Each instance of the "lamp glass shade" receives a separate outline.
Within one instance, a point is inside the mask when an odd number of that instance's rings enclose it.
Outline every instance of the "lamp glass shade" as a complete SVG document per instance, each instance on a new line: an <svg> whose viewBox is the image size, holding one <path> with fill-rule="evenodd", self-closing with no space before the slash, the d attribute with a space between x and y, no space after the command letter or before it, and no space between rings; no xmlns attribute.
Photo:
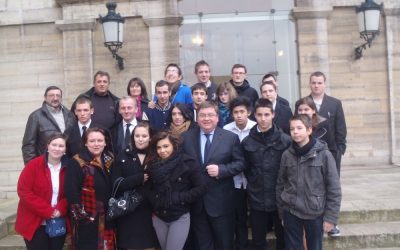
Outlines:
<svg viewBox="0 0 400 250"><path fill-rule="evenodd" d="M367 10L369 11L365 11L366 23L366 28L365 26L366 31L379 31L380 17L380 10Z"/></svg>
<svg viewBox="0 0 400 250"><path fill-rule="evenodd" d="M123 24L121 21L118 26L119 27L118 30L119 42L123 43Z"/></svg>
<svg viewBox="0 0 400 250"><path fill-rule="evenodd" d="M379 31L380 19L380 10L373 9L371 10L360 11L357 15L358 17L359 33L368 33L377 32Z"/></svg>
<svg viewBox="0 0 400 250"><path fill-rule="evenodd" d="M110 22L105 22L103 23L103 27L105 43L122 43L123 41L123 24L124 23L108 21Z"/></svg>

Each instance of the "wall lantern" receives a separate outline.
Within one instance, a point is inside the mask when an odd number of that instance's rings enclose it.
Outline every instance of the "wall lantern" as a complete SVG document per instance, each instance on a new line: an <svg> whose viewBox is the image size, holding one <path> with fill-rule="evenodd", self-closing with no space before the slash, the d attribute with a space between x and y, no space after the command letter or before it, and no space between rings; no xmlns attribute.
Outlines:
<svg viewBox="0 0 400 250"><path fill-rule="evenodd" d="M362 6L356 7L356 12L357 14L360 37L364 39L366 42L355 49L355 59L361 59L363 50L365 50L367 45L370 47L372 42L377 35L379 35L380 20L380 16L383 9L383 2L379 5L372 0L364 0L366 1L360 5Z"/></svg>
<svg viewBox="0 0 400 250"><path fill-rule="evenodd" d="M117 5L116 3L107 3L106 6L108 11L107 15L103 17L100 15L100 22L103 26L104 40L104 45L111 51L112 55L117 61L120 70L124 70L124 61L122 57L117 54L118 49L122 47L123 43L123 26L125 19L119 15L121 14L115 12Z"/></svg>

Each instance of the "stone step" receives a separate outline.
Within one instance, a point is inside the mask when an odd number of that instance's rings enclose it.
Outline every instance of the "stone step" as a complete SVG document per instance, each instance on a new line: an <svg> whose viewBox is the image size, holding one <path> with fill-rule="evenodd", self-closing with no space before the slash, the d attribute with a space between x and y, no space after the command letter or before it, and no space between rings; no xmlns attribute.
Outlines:
<svg viewBox="0 0 400 250"><path fill-rule="evenodd" d="M392 221L390 222L377 222L373 223L353 224L346 224L340 225L341 236L333 238L327 236L324 241L324 249L328 250L345 249L354 249L377 248L389 248L400 249L400 221Z"/></svg>
<svg viewBox="0 0 400 250"><path fill-rule="evenodd" d="M14 199L1 200L0 205L0 238L2 238L10 234L14 234L14 229L15 217L17 209L18 202L18 198L12 198Z"/></svg>
<svg viewBox="0 0 400 250"><path fill-rule="evenodd" d="M0 249L3 250L26 250L26 247L23 238L19 235L9 235L4 238L0 240Z"/></svg>
<svg viewBox="0 0 400 250"><path fill-rule="evenodd" d="M19 235L10 235L0 240L0 250L26 250L26 246L23 237ZM69 250L70 248L70 244L66 243L64 246L63 250Z"/></svg>
<svg viewBox="0 0 400 250"><path fill-rule="evenodd" d="M16 215L15 217L11 217L8 221L8 235L14 235L16 234L15 229Z"/></svg>
<svg viewBox="0 0 400 250"><path fill-rule="evenodd" d="M400 221L398 222L370 223L371 224L349 224L341 225L341 236L335 238L327 237L324 238L323 249L328 250L350 249L371 250L377 249L390 250L400 249ZM25 245L22 237L18 235L9 235L0 240L0 250L8 250L15 249L13 250L25 249ZM272 250L275 244L273 235L269 233L267 239ZM68 249L67 246L63 249Z"/></svg>
<svg viewBox="0 0 400 250"><path fill-rule="evenodd" d="M357 224L346 224L340 225L341 236L333 238L326 235L324 236L323 249L325 250L354 249L365 250L380 249L389 250L400 249L400 221L393 221L391 222L381 222ZM274 234L270 232L267 236L269 249L275 249L275 238ZM251 230L249 230L249 238L251 242Z"/></svg>
<svg viewBox="0 0 400 250"><path fill-rule="evenodd" d="M339 220L339 224L347 224L362 223L385 222L396 221L400 221L400 208L395 208L393 209L371 210L353 210L341 211L340 213Z"/></svg>

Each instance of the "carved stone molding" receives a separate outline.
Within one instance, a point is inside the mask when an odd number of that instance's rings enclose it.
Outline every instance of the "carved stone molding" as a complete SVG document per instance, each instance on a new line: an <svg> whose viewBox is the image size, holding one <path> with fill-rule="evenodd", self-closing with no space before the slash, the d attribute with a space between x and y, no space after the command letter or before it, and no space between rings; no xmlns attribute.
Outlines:
<svg viewBox="0 0 400 250"><path fill-rule="evenodd" d="M82 20L57 20L55 23L56 27L61 31L81 30L93 30L96 24L96 20L94 19L88 19Z"/></svg>
<svg viewBox="0 0 400 250"><path fill-rule="evenodd" d="M331 7L319 7L315 8L307 7L295 7L293 10L293 16L297 19L305 19L324 18L329 18L329 17L334 9Z"/></svg>
<svg viewBox="0 0 400 250"><path fill-rule="evenodd" d="M156 26L175 25L179 25L182 23L183 19L183 17L179 16L172 16L174 17L156 18L145 18L143 19L147 26L148 25L150 27Z"/></svg>

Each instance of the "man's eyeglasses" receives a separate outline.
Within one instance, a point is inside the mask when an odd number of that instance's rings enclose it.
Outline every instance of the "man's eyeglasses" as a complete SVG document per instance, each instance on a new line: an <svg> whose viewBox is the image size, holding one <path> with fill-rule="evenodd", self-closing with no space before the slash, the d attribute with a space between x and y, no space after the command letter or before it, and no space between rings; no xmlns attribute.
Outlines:
<svg viewBox="0 0 400 250"><path fill-rule="evenodd" d="M204 118L213 118L217 116L217 115L213 113L203 114L205 113L201 113L197 115L199 116L198 117L203 119Z"/></svg>

